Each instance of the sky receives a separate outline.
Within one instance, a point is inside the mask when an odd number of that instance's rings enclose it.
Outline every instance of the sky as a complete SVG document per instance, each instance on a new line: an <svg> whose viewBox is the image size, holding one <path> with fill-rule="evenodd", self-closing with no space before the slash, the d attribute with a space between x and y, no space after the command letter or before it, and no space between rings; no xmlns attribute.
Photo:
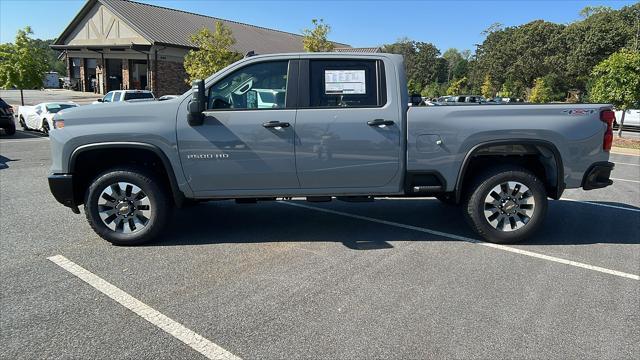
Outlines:
<svg viewBox="0 0 640 360"><path fill-rule="evenodd" d="M405 36L413 40L433 43L443 52L449 48L475 50L474 44L483 42L484 36L480 33L492 24L498 22L508 26L523 24L537 19L566 24L580 19L579 11L586 6L606 5L616 9L638 2L627 0L590 1L574 0L541 0L537 1L501 0L464 1L442 0L405 1L377 0L343 1L328 0L322 1L301 0L285 1L259 1L237 0L233 1L187 0L138 0L148 3L295 33L309 27L313 18L321 18L332 27L329 39L356 47L369 47L393 42ZM56 38L69 23L84 4L85 0L0 0L0 43L12 42L17 30L28 25L32 27L35 37L43 39Z"/></svg>

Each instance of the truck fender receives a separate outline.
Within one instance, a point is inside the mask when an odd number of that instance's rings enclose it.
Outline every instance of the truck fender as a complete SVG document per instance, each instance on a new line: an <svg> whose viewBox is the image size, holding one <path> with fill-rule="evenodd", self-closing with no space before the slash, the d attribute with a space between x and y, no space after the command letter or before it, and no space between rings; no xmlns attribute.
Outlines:
<svg viewBox="0 0 640 360"><path fill-rule="evenodd" d="M555 166L557 171L556 176L557 181L555 193L550 195L552 198L559 199L565 189L564 176L564 168L561 155L554 143L545 140L535 139L528 139L523 139L495 140L480 143L475 145L466 153L456 180L455 189L455 198L456 202L460 201L462 196L463 180L471 160L476 153L483 148L492 146L509 145L532 145L544 148L552 152L555 160Z"/></svg>

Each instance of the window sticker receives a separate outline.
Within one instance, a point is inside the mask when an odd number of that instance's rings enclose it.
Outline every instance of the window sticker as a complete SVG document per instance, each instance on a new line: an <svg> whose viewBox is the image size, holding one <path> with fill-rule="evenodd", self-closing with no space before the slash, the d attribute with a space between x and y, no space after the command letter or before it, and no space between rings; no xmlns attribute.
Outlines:
<svg viewBox="0 0 640 360"><path fill-rule="evenodd" d="M325 70L325 94L333 95L348 94L366 94L366 87L365 70Z"/></svg>

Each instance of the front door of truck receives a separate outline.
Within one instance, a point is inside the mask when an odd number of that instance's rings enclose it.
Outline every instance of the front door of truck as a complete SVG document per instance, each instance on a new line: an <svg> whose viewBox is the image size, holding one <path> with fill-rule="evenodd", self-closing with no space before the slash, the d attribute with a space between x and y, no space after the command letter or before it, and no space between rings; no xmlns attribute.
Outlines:
<svg viewBox="0 0 640 360"><path fill-rule="evenodd" d="M402 119L397 102L398 94L387 95L387 83L395 90L397 82L392 71L385 71L383 60L356 60L352 59L319 60L315 59L301 60L299 101L301 105L298 111L296 122L296 133L298 137L296 147L296 158L298 175L302 188L347 188L351 189L366 188L369 193L397 191L400 183L400 176Z"/></svg>
<svg viewBox="0 0 640 360"><path fill-rule="evenodd" d="M299 185L296 174L294 151L294 131L296 111L293 105L287 106L287 98L291 91L289 84L289 60L252 63L234 71L207 88L208 102L203 125L190 127L184 120L178 123L178 146L184 173L195 195L210 196L234 189L235 194L246 195L266 193L274 189L297 189Z"/></svg>

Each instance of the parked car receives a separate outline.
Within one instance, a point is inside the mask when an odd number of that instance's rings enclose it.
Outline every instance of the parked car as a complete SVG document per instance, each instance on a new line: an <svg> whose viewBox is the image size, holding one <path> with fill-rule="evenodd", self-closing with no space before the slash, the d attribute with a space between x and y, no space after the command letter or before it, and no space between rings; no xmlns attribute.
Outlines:
<svg viewBox="0 0 640 360"><path fill-rule="evenodd" d="M47 135L53 127L52 119L55 114L63 110L77 107L78 105L73 102L48 102L46 103L41 103L34 106L20 106L18 110L18 120L21 127L25 130L36 130L44 132Z"/></svg>
<svg viewBox="0 0 640 360"><path fill-rule="evenodd" d="M8 104L0 97L0 127L4 130L7 135L14 135L16 131L15 121L14 120L14 112L12 107Z"/></svg>
<svg viewBox="0 0 640 360"><path fill-rule="evenodd" d="M640 110L636 109L630 109L625 111L625 116L624 120L623 129L627 129L640 130ZM620 122L622 118L622 111L616 111L616 121L614 125L616 128Z"/></svg>
<svg viewBox="0 0 640 360"><path fill-rule="evenodd" d="M82 203L88 221L98 235L115 244L134 245L155 239L169 221L172 209L187 203L216 199L236 199L241 203L301 195L311 201L366 201L379 197L436 197L444 202L463 205L461 210L472 228L488 242L509 243L524 240L543 225L549 198L559 199L566 188L596 189L611 185L610 174L615 164L608 162L612 142L614 113L610 104L576 104L501 106L478 106L474 105L410 107L402 55L389 54L302 53L247 57L204 80L194 81L192 89L173 101L115 104L105 107L90 106L54 116L54 126L61 128L51 134L52 167L48 181L54 197L77 214ZM256 90L285 91L285 102L266 102L261 109ZM560 223L555 219L548 219L552 227Z"/></svg>
<svg viewBox="0 0 640 360"><path fill-rule="evenodd" d="M443 101L441 103L445 105L469 104L478 104L486 102L486 100L484 97L477 95L460 95L456 96L449 96L443 97Z"/></svg>
<svg viewBox="0 0 640 360"><path fill-rule="evenodd" d="M146 101L155 100L155 96L151 91L147 90L119 90L115 91L111 91L104 95L104 97L92 103L94 104L101 103L108 103L126 101Z"/></svg>
<svg viewBox="0 0 640 360"><path fill-rule="evenodd" d="M158 101L162 101L174 99L179 97L179 95L164 95L160 97L159 96Z"/></svg>

